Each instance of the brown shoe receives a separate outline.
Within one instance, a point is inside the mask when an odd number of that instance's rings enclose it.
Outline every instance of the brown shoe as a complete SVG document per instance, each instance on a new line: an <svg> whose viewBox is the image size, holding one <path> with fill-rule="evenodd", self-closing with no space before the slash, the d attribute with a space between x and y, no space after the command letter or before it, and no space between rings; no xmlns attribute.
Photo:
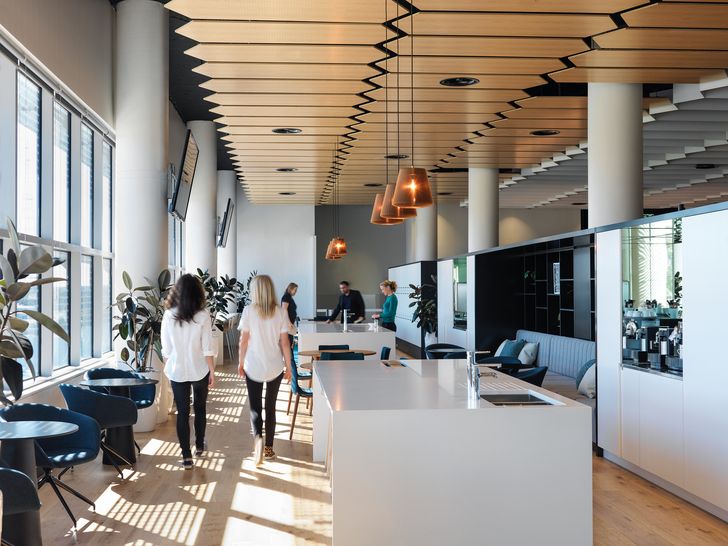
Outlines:
<svg viewBox="0 0 728 546"><path fill-rule="evenodd" d="M276 454L271 446L265 446L264 451L264 458L267 460L271 460L276 458Z"/></svg>

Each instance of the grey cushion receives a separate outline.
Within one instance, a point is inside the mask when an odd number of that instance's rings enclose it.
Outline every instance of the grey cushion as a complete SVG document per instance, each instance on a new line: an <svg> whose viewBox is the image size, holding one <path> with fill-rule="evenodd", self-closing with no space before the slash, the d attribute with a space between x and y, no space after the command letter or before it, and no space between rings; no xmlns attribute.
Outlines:
<svg viewBox="0 0 728 546"><path fill-rule="evenodd" d="M517 339L540 344L535 366L549 366L549 372L553 372L571 377L573 382L579 370L585 362L596 357L595 343L591 341L559 336L524 330L519 330L516 335Z"/></svg>

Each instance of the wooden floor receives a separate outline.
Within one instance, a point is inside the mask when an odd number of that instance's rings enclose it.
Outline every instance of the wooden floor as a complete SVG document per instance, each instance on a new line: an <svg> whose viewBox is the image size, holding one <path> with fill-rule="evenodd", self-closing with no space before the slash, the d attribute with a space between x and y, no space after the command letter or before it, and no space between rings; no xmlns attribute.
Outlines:
<svg viewBox="0 0 728 546"><path fill-rule="evenodd" d="M122 482L112 469L102 466L100 460L78 467L63 480L96 501L95 513L73 497L69 501L79 520L77 534L71 533L70 521L52 491L45 486L41 491L44 544L166 545L171 544L197 545L276 546L331 543L331 506L329 482L320 465L311 463L311 420L305 411L297 424L293 442L288 441L289 421L285 413L289 389L283 385L278 402L278 437L274 446L279 458L256 469L251 461L252 440L243 385L232 367L225 367L218 373L218 383L211 393L208 408L208 440L210 452L190 471L181 470L173 416L168 422L151 433L136 435L143 449L135 470L125 471L126 479ZM728 525L607 461L594 458L594 537L597 545L691 545L728 544Z"/></svg>

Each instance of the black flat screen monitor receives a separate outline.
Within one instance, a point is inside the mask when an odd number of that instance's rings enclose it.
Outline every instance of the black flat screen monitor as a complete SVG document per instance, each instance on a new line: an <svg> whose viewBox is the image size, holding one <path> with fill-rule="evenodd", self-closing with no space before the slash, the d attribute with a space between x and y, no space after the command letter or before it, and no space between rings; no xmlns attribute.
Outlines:
<svg viewBox="0 0 728 546"><path fill-rule="evenodd" d="M191 131L187 130L182 158L173 194L169 208L169 212L181 221L185 221L197 162L199 154L199 149Z"/></svg>
<svg viewBox="0 0 728 546"><path fill-rule="evenodd" d="M234 205L231 199L228 199L225 212L221 223L220 230L218 236L217 247L226 247L228 237L230 228L232 221L232 217L234 210Z"/></svg>

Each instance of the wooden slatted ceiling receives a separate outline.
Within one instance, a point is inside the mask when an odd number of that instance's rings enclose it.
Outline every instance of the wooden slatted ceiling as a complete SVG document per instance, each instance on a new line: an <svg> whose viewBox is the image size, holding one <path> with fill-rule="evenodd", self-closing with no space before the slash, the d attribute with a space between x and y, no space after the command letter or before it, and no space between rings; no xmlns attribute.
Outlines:
<svg viewBox="0 0 728 546"><path fill-rule="evenodd" d="M545 84L546 80L540 76L533 74L513 74L509 75L495 74L468 73L467 75L475 78L480 81L467 89L525 89ZM434 88L441 88L440 83L443 79L462 76L462 73L447 72L449 73L416 73L414 79L414 87L419 88L429 87ZM403 88L410 88L410 73L400 73L399 85ZM387 78L383 74L371 78L371 82L383 87L385 79L393 80L394 76ZM388 66L390 71L396 72L396 63L390 59ZM396 82L390 81L388 85L392 88L396 87Z"/></svg>
<svg viewBox="0 0 728 546"><path fill-rule="evenodd" d="M416 62L420 56L490 57L560 58L590 49L583 40L575 38L536 38L469 36L435 36L421 35L418 28L415 43L415 50ZM404 38L399 41L399 54L409 56L411 51L411 39ZM409 27L399 22L399 28L406 31Z"/></svg>
<svg viewBox="0 0 728 546"><path fill-rule="evenodd" d="M689 28L720 29L728 29L728 4L710 3L687 3L667 2L647 6L623 14L623 18L630 27L656 27Z"/></svg>
<svg viewBox="0 0 728 546"><path fill-rule="evenodd" d="M646 3L644 0L513 0L419 0L415 3L420 10L433 11L443 11L447 10L473 12L514 12L537 13L597 13L607 14L616 13Z"/></svg>
<svg viewBox="0 0 728 546"><path fill-rule="evenodd" d="M675 28L625 28L594 37L595 42L600 48L617 49L672 49L678 46L682 50L728 50L728 30L695 29Z"/></svg>
<svg viewBox="0 0 728 546"><path fill-rule="evenodd" d="M549 74L553 80L560 83L608 82L617 83L642 83L646 82L670 84L681 83L695 83L725 76L725 72L714 69L666 69L644 68L599 68L570 68Z"/></svg>
<svg viewBox="0 0 728 546"><path fill-rule="evenodd" d="M261 63L253 62L249 63L235 62L208 62L192 69L197 73L212 78L227 78L272 79L276 80L285 79L355 80L360 81L378 74L378 71L366 65L342 64L286 63Z"/></svg>

